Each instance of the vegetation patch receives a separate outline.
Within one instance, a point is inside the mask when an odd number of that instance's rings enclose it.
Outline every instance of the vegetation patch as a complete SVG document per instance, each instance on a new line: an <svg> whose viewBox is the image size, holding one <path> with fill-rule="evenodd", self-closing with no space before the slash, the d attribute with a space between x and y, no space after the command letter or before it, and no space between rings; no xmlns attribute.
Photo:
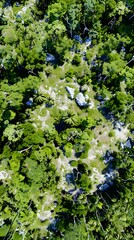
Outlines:
<svg viewBox="0 0 134 240"><path fill-rule="evenodd" d="M25 240L53 239L94 240L129 240L133 239L133 155L134 114L133 110L134 84L133 77L134 73L133 64L133 11L134 5L132 0L123 1L77 0L39 1L31 0L1 0L0 5L0 131L0 204L1 208L0 225L0 239Z"/></svg>

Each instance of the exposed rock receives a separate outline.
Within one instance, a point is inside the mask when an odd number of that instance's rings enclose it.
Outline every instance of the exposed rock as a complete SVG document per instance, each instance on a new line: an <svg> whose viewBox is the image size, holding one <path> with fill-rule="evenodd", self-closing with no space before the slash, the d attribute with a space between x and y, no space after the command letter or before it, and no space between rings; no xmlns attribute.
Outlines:
<svg viewBox="0 0 134 240"><path fill-rule="evenodd" d="M109 184L105 183L101 185L97 188L101 191L105 191L110 187Z"/></svg>
<svg viewBox="0 0 134 240"><path fill-rule="evenodd" d="M87 59L85 55L82 59L85 61L87 61Z"/></svg>
<svg viewBox="0 0 134 240"><path fill-rule="evenodd" d="M82 86L80 86L80 91L83 93L87 91L88 90L88 86L86 84Z"/></svg>
<svg viewBox="0 0 134 240"><path fill-rule="evenodd" d="M78 35L74 35L73 39L81 44L82 44L82 40L80 36Z"/></svg>
<svg viewBox="0 0 134 240"><path fill-rule="evenodd" d="M66 176L66 180L68 184L74 184L74 177L73 173L67 173Z"/></svg>
<svg viewBox="0 0 134 240"><path fill-rule="evenodd" d="M4 7L8 7L11 6L11 0L7 0L5 3Z"/></svg>
<svg viewBox="0 0 134 240"><path fill-rule="evenodd" d="M85 100L88 101L89 100L89 96L86 94L85 96Z"/></svg>
<svg viewBox="0 0 134 240"><path fill-rule="evenodd" d="M103 101L104 99L101 95L97 95L96 97L98 101Z"/></svg>
<svg viewBox="0 0 134 240"><path fill-rule="evenodd" d="M104 184L99 185L98 188L100 191L105 191L111 187L114 183L113 182L109 180L109 181L104 183Z"/></svg>
<svg viewBox="0 0 134 240"><path fill-rule="evenodd" d="M122 149L126 148L124 147L131 148L133 147L133 143L131 138L128 138L126 142L124 143L121 142L120 145Z"/></svg>
<svg viewBox="0 0 134 240"><path fill-rule="evenodd" d="M19 235L25 235L25 231L22 229L20 230L19 231Z"/></svg>
<svg viewBox="0 0 134 240"><path fill-rule="evenodd" d="M5 171L0 171L0 180L3 180L9 177L9 173L8 173Z"/></svg>
<svg viewBox="0 0 134 240"><path fill-rule="evenodd" d="M87 53L86 48L83 52L83 55L86 56L86 51Z"/></svg>
<svg viewBox="0 0 134 240"><path fill-rule="evenodd" d="M126 53L126 50L124 46L123 45L120 51L121 52Z"/></svg>
<svg viewBox="0 0 134 240"><path fill-rule="evenodd" d="M22 14L23 16L26 12L29 6L27 5L25 6L17 13L16 18L22 18Z"/></svg>
<svg viewBox="0 0 134 240"><path fill-rule="evenodd" d="M76 96L76 103L79 105L77 106L84 107L88 106L88 102L87 104L85 97L84 96L81 92Z"/></svg>
<svg viewBox="0 0 134 240"><path fill-rule="evenodd" d="M115 159L113 158L115 157L110 156L110 157L105 159L104 162L105 163L107 163Z"/></svg>
<svg viewBox="0 0 134 240"><path fill-rule="evenodd" d="M34 94L37 94L38 92L39 91L35 89L34 92Z"/></svg>
<svg viewBox="0 0 134 240"><path fill-rule="evenodd" d="M84 42L85 43L87 47L91 45L91 38L86 38Z"/></svg>
<svg viewBox="0 0 134 240"><path fill-rule="evenodd" d="M39 220L44 221L47 219L49 219L51 216L51 211L50 210L42 212L38 211L37 216Z"/></svg>
<svg viewBox="0 0 134 240"><path fill-rule="evenodd" d="M108 151L106 151L106 154L104 156L104 163L106 164L114 160L114 157L110 155L112 154Z"/></svg>
<svg viewBox="0 0 134 240"><path fill-rule="evenodd" d="M46 62L51 62L55 61L55 57L52 55L48 53L46 55Z"/></svg>
<svg viewBox="0 0 134 240"><path fill-rule="evenodd" d="M96 61L94 60L92 60L90 64L91 67L96 67L97 65Z"/></svg>
<svg viewBox="0 0 134 240"><path fill-rule="evenodd" d="M105 176L107 183L112 180L113 180L118 176L118 172L116 170L112 171L114 170L110 171L109 170L109 174L108 171L105 175Z"/></svg>
<svg viewBox="0 0 134 240"><path fill-rule="evenodd" d="M120 126L120 129L122 130L116 129L114 129L115 135L116 138L123 142L126 140L127 140L127 138L129 131L127 125L125 128Z"/></svg>
<svg viewBox="0 0 134 240"><path fill-rule="evenodd" d="M33 99L31 97L26 103L27 106L33 106Z"/></svg>
<svg viewBox="0 0 134 240"><path fill-rule="evenodd" d="M58 219L54 219L50 224L48 227L48 230L52 231L56 231L57 229L57 225Z"/></svg>
<svg viewBox="0 0 134 240"><path fill-rule="evenodd" d="M18 2L16 2L16 7L19 7L20 5L20 3Z"/></svg>
<svg viewBox="0 0 134 240"><path fill-rule="evenodd" d="M84 193L82 192L84 192L82 188L78 189L75 191L75 195L74 193L73 196L74 201L77 201L77 199L79 196L80 195Z"/></svg>
<svg viewBox="0 0 134 240"><path fill-rule="evenodd" d="M122 130L122 126L124 126L124 123L123 122L115 121L114 126L114 128L119 130L120 132Z"/></svg>
<svg viewBox="0 0 134 240"><path fill-rule="evenodd" d="M76 187L72 189L67 190L69 191L67 192L74 195L76 191Z"/></svg>
<svg viewBox="0 0 134 240"><path fill-rule="evenodd" d="M120 145L123 150L124 148L124 143L121 142Z"/></svg>
<svg viewBox="0 0 134 240"><path fill-rule="evenodd" d="M94 106L94 102L90 100L89 107L91 110Z"/></svg>
<svg viewBox="0 0 134 240"><path fill-rule="evenodd" d="M124 145L128 148L132 148L132 146L131 139L129 138Z"/></svg>
<svg viewBox="0 0 134 240"><path fill-rule="evenodd" d="M66 86L66 89L69 94L71 99L75 99L74 98L75 89L70 87Z"/></svg>
<svg viewBox="0 0 134 240"><path fill-rule="evenodd" d="M17 14L16 17L18 20L20 18L21 20L21 15L19 14Z"/></svg>
<svg viewBox="0 0 134 240"><path fill-rule="evenodd" d="M2 219L0 219L0 227L4 225L5 223L6 222Z"/></svg>

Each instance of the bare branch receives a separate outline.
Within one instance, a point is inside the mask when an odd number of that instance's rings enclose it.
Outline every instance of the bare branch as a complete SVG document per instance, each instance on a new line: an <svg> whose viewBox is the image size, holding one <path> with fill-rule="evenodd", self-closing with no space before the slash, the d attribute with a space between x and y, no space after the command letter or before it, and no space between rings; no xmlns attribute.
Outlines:
<svg viewBox="0 0 134 240"><path fill-rule="evenodd" d="M32 144L31 146L25 149L18 151L20 153L24 152L32 148Z"/></svg>

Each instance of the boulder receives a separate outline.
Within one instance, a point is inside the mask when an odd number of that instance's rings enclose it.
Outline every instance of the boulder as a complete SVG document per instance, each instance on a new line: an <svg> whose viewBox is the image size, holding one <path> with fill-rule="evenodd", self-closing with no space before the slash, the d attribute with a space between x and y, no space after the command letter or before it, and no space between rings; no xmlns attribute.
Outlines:
<svg viewBox="0 0 134 240"><path fill-rule="evenodd" d="M87 47L91 45L91 38L86 38L84 42L85 43Z"/></svg>
<svg viewBox="0 0 134 240"><path fill-rule="evenodd" d="M83 58L82 56L82 60L87 61L87 59L85 55Z"/></svg>
<svg viewBox="0 0 134 240"><path fill-rule="evenodd" d="M114 160L114 157L112 156L108 157L106 157L104 161L105 164L109 163L109 162Z"/></svg>
<svg viewBox="0 0 134 240"><path fill-rule="evenodd" d="M46 55L46 62L51 62L55 61L55 57L52 55L48 53Z"/></svg>
<svg viewBox="0 0 134 240"><path fill-rule="evenodd" d="M85 101L88 101L89 99L89 97L86 93L85 97Z"/></svg>
<svg viewBox="0 0 134 240"><path fill-rule="evenodd" d="M26 103L26 105L30 107L31 106L33 106L33 99L31 97Z"/></svg>
<svg viewBox="0 0 134 240"><path fill-rule="evenodd" d="M109 182L106 182L98 187L99 190L101 191L105 191L110 188L113 184L113 182L111 181L107 181Z"/></svg>
<svg viewBox="0 0 134 240"><path fill-rule="evenodd" d="M16 17L17 19L21 18L20 19L22 18L20 14L17 14Z"/></svg>
<svg viewBox="0 0 134 240"><path fill-rule="evenodd" d="M39 210L37 213L37 217L40 221L44 222L46 219L50 219L51 217L51 211L50 210L42 211Z"/></svg>
<svg viewBox="0 0 134 240"><path fill-rule="evenodd" d="M34 92L34 94L37 94L38 92L39 91L35 89Z"/></svg>
<svg viewBox="0 0 134 240"><path fill-rule="evenodd" d="M129 139L128 139L125 144L126 147L128 148L132 148L131 140Z"/></svg>
<svg viewBox="0 0 134 240"><path fill-rule="evenodd" d="M74 184L74 177L73 173L67 173L66 176L66 180L68 184Z"/></svg>
<svg viewBox="0 0 134 240"><path fill-rule="evenodd" d="M94 102L90 100L89 107L91 110L94 106Z"/></svg>
<svg viewBox="0 0 134 240"><path fill-rule="evenodd" d="M97 65L96 61L94 60L92 60L90 64L91 67L96 67Z"/></svg>
<svg viewBox="0 0 134 240"><path fill-rule="evenodd" d="M4 180L4 179L8 178L9 174L8 172L7 174L7 172L3 170L4 171L0 171L0 180Z"/></svg>
<svg viewBox="0 0 134 240"><path fill-rule="evenodd" d="M78 35L74 35L73 39L81 44L82 44L82 40L80 36Z"/></svg>
<svg viewBox="0 0 134 240"><path fill-rule="evenodd" d="M5 3L4 7L10 7L11 5L11 0L7 0Z"/></svg>
<svg viewBox="0 0 134 240"><path fill-rule="evenodd" d="M124 123L123 122L115 121L114 124L114 128L119 130L120 132L122 130L122 126L124 126Z"/></svg>
<svg viewBox="0 0 134 240"><path fill-rule="evenodd" d="M20 5L20 3L18 2L16 2L16 7L19 7Z"/></svg>
<svg viewBox="0 0 134 240"><path fill-rule="evenodd" d="M77 106L84 107L88 106L88 103L87 103L85 98L83 94L81 92L77 94L79 95L76 96L76 103L79 105Z"/></svg>
<svg viewBox="0 0 134 240"><path fill-rule="evenodd" d="M52 231L56 231L57 229L57 225L58 219L54 219L50 224L48 227L48 230Z"/></svg>
<svg viewBox="0 0 134 240"><path fill-rule="evenodd" d="M111 154L111 152L107 150L105 155L103 156L104 158L104 163L106 164L114 160L114 158Z"/></svg>
<svg viewBox="0 0 134 240"><path fill-rule="evenodd" d="M124 143L121 142L120 145L123 150L124 148Z"/></svg>
<svg viewBox="0 0 134 240"><path fill-rule="evenodd" d="M105 175L106 180L109 181L113 180L118 176L118 172L114 170L107 172Z"/></svg>
<svg viewBox="0 0 134 240"><path fill-rule="evenodd" d="M103 184L98 187L98 189L101 191L106 191L110 186L106 183Z"/></svg>
<svg viewBox="0 0 134 240"><path fill-rule="evenodd" d="M90 88L85 84L85 85L80 86L80 92L84 93L85 92Z"/></svg>
<svg viewBox="0 0 134 240"><path fill-rule="evenodd" d="M75 99L74 98L75 89L70 87L66 86L66 89L69 94L71 99Z"/></svg>
<svg viewBox="0 0 134 240"><path fill-rule="evenodd" d="M120 51L121 52L126 53L126 50L124 46L123 45Z"/></svg>

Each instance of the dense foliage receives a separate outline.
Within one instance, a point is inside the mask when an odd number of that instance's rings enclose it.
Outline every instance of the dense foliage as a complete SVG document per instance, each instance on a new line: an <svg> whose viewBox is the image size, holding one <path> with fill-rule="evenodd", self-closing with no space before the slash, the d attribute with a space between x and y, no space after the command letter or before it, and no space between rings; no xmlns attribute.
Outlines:
<svg viewBox="0 0 134 240"><path fill-rule="evenodd" d="M0 135L0 197L0 206L1 210L0 223L0 239L35 240L43 239L92 240L132 240L134 228L133 187L133 178L134 164L133 160L134 106L134 70L133 65L134 57L133 53L134 31L134 2L130 0L102 0L21 0L17 1L11 0L1 0L0 5Z"/></svg>

